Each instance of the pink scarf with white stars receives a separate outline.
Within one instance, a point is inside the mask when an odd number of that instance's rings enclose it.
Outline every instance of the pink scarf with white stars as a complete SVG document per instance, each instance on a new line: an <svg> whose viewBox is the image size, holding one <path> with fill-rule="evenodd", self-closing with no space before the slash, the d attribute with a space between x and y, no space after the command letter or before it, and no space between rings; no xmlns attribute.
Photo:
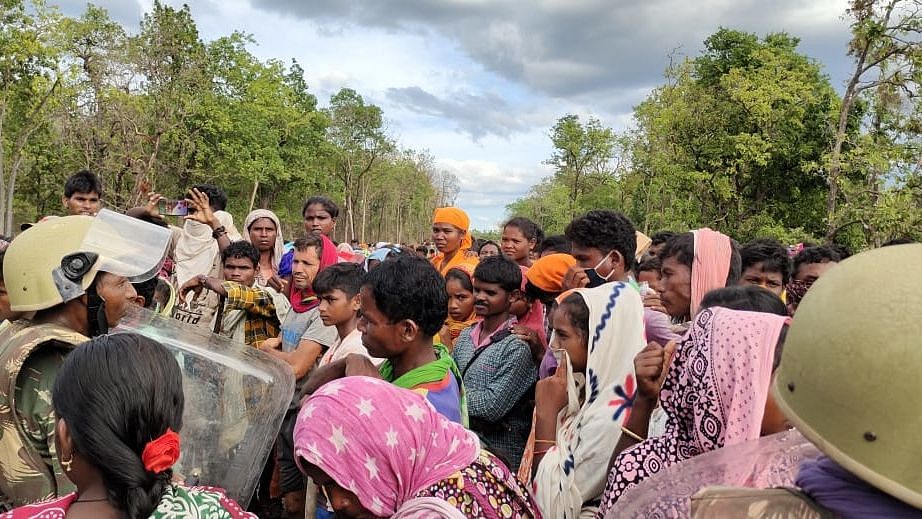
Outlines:
<svg viewBox="0 0 922 519"><path fill-rule="evenodd" d="M339 485L355 494L364 508L381 517L396 516L421 491L475 462L480 450L480 444L475 434L442 416L420 395L377 379L366 377L348 377L325 384L305 402L298 416L293 435L296 459L300 465L303 460L321 469Z"/></svg>

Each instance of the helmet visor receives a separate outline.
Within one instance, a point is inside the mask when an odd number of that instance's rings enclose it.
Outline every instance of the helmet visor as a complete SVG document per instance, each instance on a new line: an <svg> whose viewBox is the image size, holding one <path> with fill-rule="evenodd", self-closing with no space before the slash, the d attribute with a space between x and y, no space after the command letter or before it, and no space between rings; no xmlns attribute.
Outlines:
<svg viewBox="0 0 922 519"><path fill-rule="evenodd" d="M167 253L172 233L168 228L162 227L103 208L96 216L79 250L98 254L100 259L96 270L126 277L133 283L141 282L152 278L159 272Z"/></svg>

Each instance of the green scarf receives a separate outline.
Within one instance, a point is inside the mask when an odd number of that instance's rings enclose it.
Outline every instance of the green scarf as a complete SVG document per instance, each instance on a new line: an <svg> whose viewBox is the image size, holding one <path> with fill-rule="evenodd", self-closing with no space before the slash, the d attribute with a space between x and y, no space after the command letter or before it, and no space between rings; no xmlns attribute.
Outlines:
<svg viewBox="0 0 922 519"><path fill-rule="evenodd" d="M412 390L421 385L434 383L443 380L449 371L454 375L460 390L460 407L463 425L468 426L468 416L465 391L461 374L454 360L446 347L437 342L434 346L437 359L429 363L411 370L394 380L394 368L390 359L385 360L379 367L379 372L384 379L399 387Z"/></svg>

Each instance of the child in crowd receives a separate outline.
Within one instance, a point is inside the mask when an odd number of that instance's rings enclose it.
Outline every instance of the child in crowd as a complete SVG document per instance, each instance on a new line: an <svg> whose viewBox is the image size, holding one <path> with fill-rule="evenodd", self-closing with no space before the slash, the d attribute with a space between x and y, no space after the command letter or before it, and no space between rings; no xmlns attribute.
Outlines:
<svg viewBox="0 0 922 519"><path fill-rule="evenodd" d="M772 292L782 298L785 287L789 282L791 274L791 261L785 247L775 239L758 239L745 244L740 250L742 274L739 283L743 285L749 285L760 286Z"/></svg>
<svg viewBox="0 0 922 519"><path fill-rule="evenodd" d="M553 254L570 254L571 250L571 245L569 240L563 235L554 235L544 238L542 241L536 248L536 252L539 259L542 257Z"/></svg>
<svg viewBox="0 0 922 519"><path fill-rule="evenodd" d="M323 354L318 365L323 366L344 358L352 353L369 356L362 342L362 334L356 326L359 318L360 304L359 292L365 273L361 265L353 263L339 263L329 267L319 273L313 283L313 289L320 301L318 309L321 320L325 326L336 327L338 334L338 341Z"/></svg>
<svg viewBox="0 0 922 519"><path fill-rule="evenodd" d="M488 240L481 243L478 249L478 257L482 259L493 256L497 256L501 254L501 251L499 245L492 241Z"/></svg>
<svg viewBox="0 0 922 519"><path fill-rule="evenodd" d="M544 237L544 233L536 223L527 218L521 217L515 217L504 224L501 241L503 255L520 265L529 268L533 262L532 257Z"/></svg>
<svg viewBox="0 0 922 519"><path fill-rule="evenodd" d="M830 246L811 246L805 248L794 257L791 281L786 288L786 298L790 315L794 315L798 305L815 281L842 260L841 252Z"/></svg>
<svg viewBox="0 0 922 519"><path fill-rule="evenodd" d="M661 276L660 270L661 266L660 260L656 256L652 256L634 265L635 280L640 284L646 283L650 291L654 292L658 292L660 288Z"/></svg>
<svg viewBox="0 0 922 519"><path fill-rule="evenodd" d="M456 342L453 355L461 371L468 396L472 430L478 433L486 448L505 456L513 470L517 469L530 431L533 406L531 392L537 377L537 367L528 345L510 331L516 321L510 312L512 304L521 297L521 270L517 264L503 257L486 258L475 270L473 282L476 313L482 320L474 326L463 331Z"/></svg>
<svg viewBox="0 0 922 519"><path fill-rule="evenodd" d="M283 421L278 440L278 454L280 485L285 509L290 517L303 517L306 483L293 458L292 433L300 404L301 390L322 353L336 344L339 338L335 327L324 325L319 313L319 301L313 291L312 285L317 275L326 267L322 258L335 249L330 240L311 234L295 241L291 264L291 282L289 298L292 302L292 309L282 322L280 337L263 341L260 349L286 363L290 366L296 379L296 386L291 405Z"/></svg>
<svg viewBox="0 0 922 519"><path fill-rule="evenodd" d="M527 290L528 281L526 275L528 268L521 266L522 274L522 280L520 288L522 297L513 302L509 312L516 318L517 322L510 331L528 344L535 358L541 358L545 353L547 345L547 337L546 328L547 322L544 304L536 294Z"/></svg>
<svg viewBox="0 0 922 519"><path fill-rule="evenodd" d="M361 312L357 327L362 332L362 341L370 356L384 360L379 369L366 357L354 354L319 368L308 380L304 393L311 394L322 385L337 378L359 375L382 378L396 385L424 395L437 411L455 422L467 425L467 413L460 373L447 348L432 341L446 320L448 301L444 280L430 263L424 259L413 256L403 256L393 260L385 261L366 275L359 293Z"/></svg>
<svg viewBox="0 0 922 519"><path fill-rule="evenodd" d="M442 344L452 351L455 343L462 330L475 324L478 318L474 310L473 285L472 277L473 271L469 266L464 265L450 269L446 274L445 279L448 296L448 318L439 334L440 339Z"/></svg>
<svg viewBox="0 0 922 519"><path fill-rule="evenodd" d="M250 346L259 348L266 340L275 338L279 333L281 323L290 308L286 297L267 287L261 287L256 284L256 280L260 254L254 245L245 241L238 241L232 243L221 252L224 281L203 274L192 278L179 290L182 297L192 290L197 298L203 288L216 292L224 303L215 316L212 325L214 332Z"/></svg>

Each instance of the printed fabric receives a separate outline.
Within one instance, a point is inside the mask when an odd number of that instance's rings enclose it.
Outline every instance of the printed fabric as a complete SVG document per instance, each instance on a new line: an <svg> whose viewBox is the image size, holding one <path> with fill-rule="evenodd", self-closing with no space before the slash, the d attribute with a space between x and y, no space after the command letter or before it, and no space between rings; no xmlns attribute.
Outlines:
<svg viewBox="0 0 922 519"><path fill-rule="evenodd" d="M466 426L468 425L468 416L467 401L461 375L454 360L443 345L437 344L433 346L438 360L416 368L394 379L393 365L390 360L385 360L379 367L379 372L385 380L392 383L398 387L411 390L425 397L434 408L448 419Z"/></svg>
<svg viewBox="0 0 922 519"><path fill-rule="evenodd" d="M296 459L299 465L304 461L320 468L341 487L349 490L357 496L363 507L380 517L398 516L403 505L432 485L471 465L479 456L480 444L475 434L440 414L420 395L379 379L367 377L347 377L327 383L306 400L298 416L293 435Z"/></svg>
<svg viewBox="0 0 922 519"><path fill-rule="evenodd" d="M257 286L247 287L239 283L229 281L225 281L221 284L226 292L225 310L240 310L246 313L244 324L244 343L250 346L257 347L266 339L279 337L281 324L278 315L275 301L268 289Z"/></svg>
<svg viewBox="0 0 922 519"><path fill-rule="evenodd" d="M245 511L233 500L226 496L222 490L208 487L185 487L177 485L172 485L167 488L156 509L149 517L155 519L257 519L256 515ZM54 501L24 506L7 513L0 515L0 519L64 519L69 508L79 497L75 492Z"/></svg>
<svg viewBox="0 0 922 519"><path fill-rule="evenodd" d="M723 308L710 308L700 312L693 322L692 328L677 348L660 394L660 404L668 416L665 433L661 437L650 438L631 447L619 454L609 475L598 517L603 517L626 490L667 467L684 460L722 447L758 438L769 388L775 348L786 317L763 313L735 311Z"/></svg>
<svg viewBox="0 0 922 519"><path fill-rule="evenodd" d="M596 510L590 503L597 502L605 486L609 458L621 435L620 428L629 418L635 391L633 359L645 346L643 321L644 307L638 292L624 282L605 284L592 289L576 291L584 300L589 310L588 354L585 378L575 376L569 363L567 383L568 403L558 417L556 443L543 457L535 475L532 491L544 514L548 517L572 519Z"/></svg>
<svg viewBox="0 0 922 519"><path fill-rule="evenodd" d="M89 339L81 334L55 325L33 325L28 321L20 320L6 326L0 336L0 364L4 369L0 391L0 508L4 509L49 499L72 492L75 487L66 477L57 457L55 441L55 419L51 396L56 375L68 351Z"/></svg>
<svg viewBox="0 0 922 519"><path fill-rule="evenodd" d="M416 497L437 498L455 507L467 518L506 519L524 519L541 517L537 504L506 466L494 455L482 449L477 459L469 466L419 492ZM419 517L434 517L433 515Z"/></svg>

